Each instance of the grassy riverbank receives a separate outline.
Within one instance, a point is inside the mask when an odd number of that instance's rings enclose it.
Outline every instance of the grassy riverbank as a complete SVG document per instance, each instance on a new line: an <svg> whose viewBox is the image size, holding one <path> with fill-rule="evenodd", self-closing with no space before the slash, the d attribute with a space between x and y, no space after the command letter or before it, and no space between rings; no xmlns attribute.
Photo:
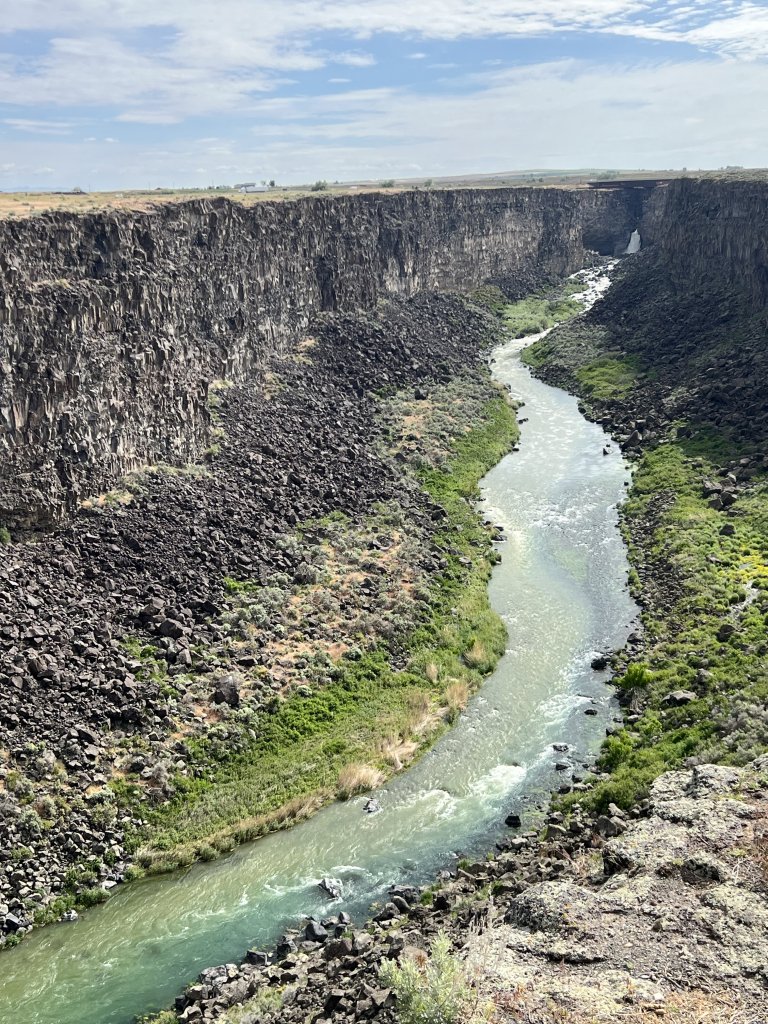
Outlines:
<svg viewBox="0 0 768 1024"><path fill-rule="evenodd" d="M704 454L691 455L691 446L679 438L645 453L637 464L629 500L621 515L633 571L633 588L643 607L644 634L642 660L631 663L617 681L627 710L626 726L605 741L600 766L612 775L593 792L594 805L604 808L612 801L626 808L645 795L649 784L662 772L680 766L690 758L703 762L745 764L765 751L768 738L768 679L766 631L768 601L768 484L762 474L754 478L729 515L711 506L704 481L718 478L724 452L732 458L737 454L717 444L718 460Z"/></svg>
<svg viewBox="0 0 768 1024"><path fill-rule="evenodd" d="M442 510L430 540L444 564L417 602L414 622L394 640L399 656L393 664L391 642L382 639L366 647L363 638L329 666L330 683L316 688L301 687L256 716L243 731L249 740L228 756L211 738L190 742L194 774L174 779L175 798L150 814L148 830L133 839L136 863L148 871L170 870L199 858L209 859L241 842L292 824L335 797L347 797L378 784L431 744L457 713L504 650L505 634L500 620L489 608L487 582L494 558L490 535L473 507L479 480L509 449L518 435L514 409L492 384L484 367L470 382L474 413L470 430L456 410L442 408L438 392L423 404L422 419L438 421L445 437L445 412L456 428L444 464L436 467L413 457L405 470ZM254 596L260 588L244 583L238 586ZM333 544L344 547L337 529Z"/></svg>
<svg viewBox="0 0 768 1024"><path fill-rule="evenodd" d="M711 762L744 764L768 749L768 679L766 623L768 619L768 481L761 447L735 441L733 432L712 423L702 402L692 393L673 420L662 422L632 451L635 464L631 488L620 518L628 546L633 594L643 609L641 643L623 658L616 681L625 711L625 724L604 741L599 767L609 774L592 792L565 797L566 804L579 800L603 811L612 802L625 809L646 796L650 783L663 772L689 764ZM660 379L658 368L638 355L618 350L616 332L608 333L600 323L578 321L526 350L526 360L539 374L580 394L592 416L609 418L619 436L627 438L639 423L642 434L647 415L665 407L666 396L680 394L676 378ZM718 497L723 487L728 491L725 507Z"/></svg>

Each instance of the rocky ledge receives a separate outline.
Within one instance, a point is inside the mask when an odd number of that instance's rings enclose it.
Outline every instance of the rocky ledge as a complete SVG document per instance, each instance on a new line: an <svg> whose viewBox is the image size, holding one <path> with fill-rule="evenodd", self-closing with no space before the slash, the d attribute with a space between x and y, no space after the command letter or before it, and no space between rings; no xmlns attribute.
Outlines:
<svg viewBox="0 0 768 1024"><path fill-rule="evenodd" d="M331 1022L396 1019L397 993L379 977L386 961L412 959L425 970L433 936L446 932L478 1006L495 1012L496 1019L544 1024L567 1019L572 1024L629 1020L636 1024L660 1020L759 1024L768 1009L768 963L763 942L768 924L768 756L743 769L708 764L663 775L654 783L649 798L626 813L613 807L608 814L590 815L577 808L569 820L554 812L542 833L517 834L501 842L493 859L465 865L428 890L393 887L389 901L364 928L356 928L345 914L323 921L307 920L301 930L285 936L272 955L251 949L242 963L208 969L175 1001L178 1020L254 1023L261 1020Z"/></svg>

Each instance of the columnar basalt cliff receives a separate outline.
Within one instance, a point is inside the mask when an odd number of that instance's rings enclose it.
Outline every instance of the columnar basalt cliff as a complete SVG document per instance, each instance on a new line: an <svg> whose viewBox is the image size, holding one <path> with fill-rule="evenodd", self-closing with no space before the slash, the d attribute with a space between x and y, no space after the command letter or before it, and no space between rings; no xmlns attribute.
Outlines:
<svg viewBox="0 0 768 1024"><path fill-rule="evenodd" d="M640 228L644 243L650 242L678 290L706 287L738 292L757 307L768 301L768 184L763 180L686 179L682 177L652 191L645 205Z"/></svg>
<svg viewBox="0 0 768 1024"><path fill-rule="evenodd" d="M382 297L431 290L465 290L491 279L517 294L538 281L571 272L583 264L585 250L621 251L641 212L632 192L505 189L372 194L260 204L248 209L221 199L165 206L148 213L51 214L29 221L0 223L0 524L15 528L51 524L87 497L107 490L127 471L159 461L179 465L194 460L209 441L208 388L218 378L241 382L270 356L300 335L316 311L370 308Z"/></svg>

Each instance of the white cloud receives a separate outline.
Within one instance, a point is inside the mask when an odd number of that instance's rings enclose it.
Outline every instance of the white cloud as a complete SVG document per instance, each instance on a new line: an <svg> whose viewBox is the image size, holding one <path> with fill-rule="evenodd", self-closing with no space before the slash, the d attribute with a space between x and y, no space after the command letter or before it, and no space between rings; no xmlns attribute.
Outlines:
<svg viewBox="0 0 768 1024"><path fill-rule="evenodd" d="M338 63L354 67L366 67L375 65L376 61L373 55L365 53L347 51L333 55L330 59L332 63Z"/></svg>
<svg viewBox="0 0 768 1024"><path fill-rule="evenodd" d="M43 135L52 135L57 136L66 135L70 133L73 127L72 123L23 118L3 118L2 123L19 131Z"/></svg>
<svg viewBox="0 0 768 1024"><path fill-rule="evenodd" d="M53 36L48 51L37 57L0 57L0 102L17 105L102 106L105 100L119 107L126 119L148 121L155 112L166 116L160 123L236 109L253 94L278 88L281 74L315 71L334 62L364 68L376 62L372 53L341 45L334 51L323 45L333 34L346 42L366 40L384 32L422 41L490 37L515 37L574 32L612 33L687 44L731 57L754 58L768 54L768 7L745 0L694 0L686 5L647 0L425 0L407 5L386 0L296 0L219 0L214 11L207 0L47 0L27 0L5 11L0 34L22 30L47 31ZM412 59L423 59L423 49L411 51Z"/></svg>
<svg viewBox="0 0 768 1024"><path fill-rule="evenodd" d="M119 143L113 156L104 146L56 141L57 182L64 186L83 177L82 167L97 166L85 187L144 187L167 183L205 184L272 177L282 183L427 174L486 172L541 167L717 167L725 164L768 165L768 117L761 100L768 92L768 68L761 64L703 60L628 67L600 67L572 61L490 71L462 80L452 94L416 94L398 88L357 90L320 96L265 97L253 106L257 124L250 135L189 142L169 139L162 151L149 145ZM29 138L16 144L14 182L24 184L23 168L51 162L51 144Z"/></svg>
<svg viewBox="0 0 768 1024"><path fill-rule="evenodd" d="M547 164L768 163L764 57L768 55L768 6L748 0L588 0L422 0L414 5L381 0L219 0L214 10L206 0L28 0L5 11L0 34L6 44L0 58L0 102L6 105L5 153L26 175L55 159L64 184L89 165L104 186L192 181L239 165L244 175L288 180L390 176L417 167L434 174ZM692 61L640 67L594 67L573 61L510 69L489 58L481 75L436 81L435 92L408 93L390 76L390 88L328 91L328 96L280 95L281 86L301 80L301 73L371 67L376 62L375 36L397 36L401 54L423 61L436 41L559 34L565 40L570 32L611 34L690 45ZM202 117L217 117L216 132L237 137L219 140L228 161L197 170L203 155L169 126L165 151L131 142L145 125L168 126ZM126 136L113 147L91 137L72 149L66 136L107 104ZM12 55L13 31L46 31L52 36L41 54ZM91 121L89 129L103 135L117 126ZM335 87L350 84L348 77L327 78ZM428 67L450 70L458 66L448 61ZM353 77L363 87L369 79L362 73Z"/></svg>
<svg viewBox="0 0 768 1024"><path fill-rule="evenodd" d="M768 56L768 7L746 4L738 13L731 17L719 19L685 33L684 37L686 41L698 46L714 49L722 53L737 57L755 58Z"/></svg>

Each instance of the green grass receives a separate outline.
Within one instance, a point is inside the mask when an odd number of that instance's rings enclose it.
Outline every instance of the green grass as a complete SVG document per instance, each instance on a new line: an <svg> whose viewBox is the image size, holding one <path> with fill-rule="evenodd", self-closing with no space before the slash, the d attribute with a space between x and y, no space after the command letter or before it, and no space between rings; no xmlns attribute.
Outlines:
<svg viewBox="0 0 768 1024"><path fill-rule="evenodd" d="M642 663L631 664L615 682L628 704L626 725L604 742L600 767L611 774L588 795L570 794L563 803L585 802L603 811L612 802L627 808L646 795L653 780L667 770L703 761L742 764L768 750L768 633L768 479L757 476L729 515L711 508L702 488L704 477L716 478L722 466L751 452L728 431L699 421L677 424L668 437L641 455L621 518L631 566L630 584L644 610ZM529 347L523 355L530 367L550 370L550 378L580 394L588 403L603 400L630 401L635 386L665 378L672 387L680 377L666 348L658 349L658 324L651 318L649 324L625 329L619 324L578 320ZM707 367L712 347L737 344L739 325L726 339L718 328L706 335L695 355ZM666 697L676 689L693 691L697 699L679 708L669 706ZM724 640L717 638L723 621L736 625L736 635ZM735 529L732 536L719 532L727 522ZM647 331L639 343L635 331ZM655 352L653 363L643 352ZM624 354L634 347L638 354Z"/></svg>
<svg viewBox="0 0 768 1024"><path fill-rule="evenodd" d="M470 294L472 302L483 307L500 318L513 337L517 338L541 332L570 319L583 310L582 302L571 297L585 289L583 281L569 279L539 291L511 304L508 298L497 286L485 285Z"/></svg>
<svg viewBox="0 0 768 1024"><path fill-rule="evenodd" d="M176 1013L171 1010L162 1010L159 1014L141 1017L137 1019L137 1024L179 1024L179 1019Z"/></svg>
<svg viewBox="0 0 768 1024"><path fill-rule="evenodd" d="M632 360L605 357L576 369L576 376L586 397L598 399L624 398L635 384L637 376L636 364Z"/></svg>
<svg viewBox="0 0 768 1024"><path fill-rule="evenodd" d="M768 614L768 480L758 479L749 493L740 498L733 517L712 509L702 492L702 477L716 475L717 465L704 459L696 466L681 442L673 441L645 454L637 467L630 497L621 514L632 566L654 574L665 571L676 581L677 596L670 606L643 614L647 645L643 665L632 665L617 682L622 690L639 690L643 709L639 719L606 740L599 765L613 777L597 786L587 801L603 810L612 801L626 808L647 794L651 782L663 772L681 766L689 757L740 765L768 750L768 675L766 621ZM666 706L664 697L676 689L692 690L699 699L678 709ZM733 622L737 632L727 640L717 638L722 623ZM706 438L706 448L722 454L722 445L713 437ZM719 533L726 521L735 527L733 537Z"/></svg>
<svg viewBox="0 0 768 1024"><path fill-rule="evenodd" d="M507 306L503 312L503 319L507 328L516 339L541 332L578 314L584 308L579 301L560 294L555 297L532 296Z"/></svg>
<svg viewBox="0 0 768 1024"><path fill-rule="evenodd" d="M362 762L392 773L381 747L390 737L415 739L424 747L445 729L445 690L458 679L474 689L504 651L506 631L490 607L486 588L494 553L473 504L480 478L508 451L518 434L514 409L501 396L490 398L477 425L455 443L453 456L446 468L419 470L420 483L448 513L434 541L446 557L446 566L433 585L424 617L404 640L409 666L399 672L391 667L389 650L382 644L337 663L331 684L306 696L292 695L259 718L257 734L244 751L232 755L224 764L215 764L212 748L205 739L191 742L193 762L205 768L208 777L174 779L177 794L170 804L151 813L149 834L133 837L137 863L151 871L173 869L213 849L219 851L294 822L336 795L338 774L345 765ZM432 729L413 731L414 708L431 708L435 722ZM438 667L434 683L428 678L426 665ZM234 593L243 586L227 580L228 589Z"/></svg>

